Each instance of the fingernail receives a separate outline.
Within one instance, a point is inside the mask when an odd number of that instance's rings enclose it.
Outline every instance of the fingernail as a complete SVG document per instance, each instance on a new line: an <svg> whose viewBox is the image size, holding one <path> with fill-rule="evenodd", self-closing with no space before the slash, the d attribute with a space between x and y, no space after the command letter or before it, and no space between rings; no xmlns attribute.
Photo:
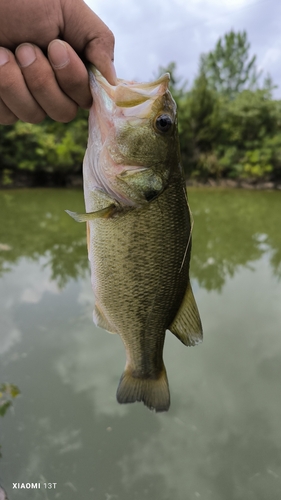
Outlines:
<svg viewBox="0 0 281 500"><path fill-rule="evenodd" d="M9 55L8 51L4 48L0 47L0 66L2 66L6 64L9 60Z"/></svg>
<svg viewBox="0 0 281 500"><path fill-rule="evenodd" d="M31 44L25 43L27 44L22 44L18 47L17 48L15 53L16 55L17 60L20 66L23 68L30 66L36 59L36 54L34 48Z"/></svg>
<svg viewBox="0 0 281 500"><path fill-rule="evenodd" d="M59 40L54 40L49 44L48 51L48 55L53 68L58 69L60 69L66 66L69 62L70 61L69 56L66 45L65 45L63 41Z"/></svg>

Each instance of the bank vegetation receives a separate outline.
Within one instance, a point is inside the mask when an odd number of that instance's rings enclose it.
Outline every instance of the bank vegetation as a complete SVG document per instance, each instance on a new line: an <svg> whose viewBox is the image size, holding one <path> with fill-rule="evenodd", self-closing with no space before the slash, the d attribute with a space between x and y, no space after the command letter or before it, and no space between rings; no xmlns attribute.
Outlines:
<svg viewBox="0 0 281 500"><path fill-rule="evenodd" d="M167 68L160 68L158 72L169 71L171 75L171 90L178 105L179 131L183 166L188 182L231 183L255 185L263 184L280 187L281 183L281 101L273 98L274 85L269 75L265 76L256 70L256 56L250 57L250 46L246 32L237 32L231 31L219 39L213 51L201 55L197 77L191 86L182 78L178 77L175 63L171 63ZM88 112L80 110L77 116L71 123L65 124L54 122L47 117L41 124L35 125L19 121L11 126L0 126L0 183L1 187L32 185L69 185L81 181L81 167L87 141L87 120Z"/></svg>

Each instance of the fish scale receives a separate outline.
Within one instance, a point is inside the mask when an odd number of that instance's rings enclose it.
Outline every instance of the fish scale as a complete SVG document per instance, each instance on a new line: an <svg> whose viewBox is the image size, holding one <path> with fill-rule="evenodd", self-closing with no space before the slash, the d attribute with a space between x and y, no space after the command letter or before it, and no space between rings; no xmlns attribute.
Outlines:
<svg viewBox="0 0 281 500"><path fill-rule="evenodd" d="M137 209L119 218L120 225L114 220L96 220L90 222L91 232L91 244L90 251L93 255L92 274L99 283L96 288L96 295L106 317L114 317L116 332L122 335L122 331L128 331L142 329L148 318L147 309L151 308L153 301L153 321L164 324L167 329L175 313L171 307L175 299L182 300L187 284L187 276L185 270L189 261L189 252L188 252L185 265L180 273L180 269L189 235L187 230L185 237L181 238L180 230L188 217L188 211L181 213L177 210L179 199L175 196L171 197L172 185L163 194L148 207L144 209ZM181 245L174 246L174 230L178 235ZM135 315L143 322L136 325ZM169 202L169 211L165 210L165 204ZM118 302L110 299L119 295ZM104 246L107 241L112 242L108 247ZM152 230L155 235L151 242L151 234ZM169 230L173 233L169 239ZM169 304L169 310L164 310ZM178 197L178 190L174 190ZM174 206L170 203L174 199Z"/></svg>
<svg viewBox="0 0 281 500"><path fill-rule="evenodd" d="M168 79L167 74L152 84L128 84L130 92L126 101L126 87L121 89L126 108L113 100L118 93L118 87L110 86L96 70L90 79L94 103L90 114L89 141L83 167L86 214L76 214L69 212L76 220L88 222L88 253L91 267L92 285L96 300L93 317L96 324L112 333L119 334L124 344L126 353L126 365L117 390L117 400L121 403L143 401L146 406L157 411L167 411L170 404L170 393L163 358L163 350L166 330L170 330L186 345L194 345L202 340L202 326L189 281L189 267L191 247L191 223L184 178L181 170L175 104L168 89ZM105 93L112 103L103 103ZM160 115L160 132L157 128L157 119ZM132 97L137 90L138 94L136 100ZM141 121L136 120L141 113ZM142 102L136 106L136 101Z"/></svg>

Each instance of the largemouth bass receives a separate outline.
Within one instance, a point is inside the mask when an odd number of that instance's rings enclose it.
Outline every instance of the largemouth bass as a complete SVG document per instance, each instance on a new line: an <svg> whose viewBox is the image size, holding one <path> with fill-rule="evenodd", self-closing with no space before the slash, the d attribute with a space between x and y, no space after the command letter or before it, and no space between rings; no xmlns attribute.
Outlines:
<svg viewBox="0 0 281 500"><path fill-rule="evenodd" d="M126 349L126 365L117 390L117 399L120 404L141 401L149 408L158 411L167 411L170 404L170 394L163 358L163 351L166 329L170 330L187 346L195 345L202 340L202 327L189 279L189 268L191 245L191 222L185 183L180 163L176 105L168 89L169 81L168 73L151 83L133 83L119 79L117 86L112 86L93 68L89 73L93 102L89 118L89 138L83 166L84 190L86 215L67 211L75 220L87 222L88 255L91 267L92 286L95 296L94 323L112 333L119 333Z"/></svg>

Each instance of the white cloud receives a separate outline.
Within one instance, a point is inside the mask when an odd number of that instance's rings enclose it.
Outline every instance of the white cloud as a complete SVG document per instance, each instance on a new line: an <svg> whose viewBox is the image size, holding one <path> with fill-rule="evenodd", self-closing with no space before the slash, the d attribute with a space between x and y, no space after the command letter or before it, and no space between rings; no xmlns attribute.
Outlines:
<svg viewBox="0 0 281 500"><path fill-rule="evenodd" d="M192 82L197 72L200 54L212 50L218 38L232 29L236 31L246 30L251 44L251 54L257 54L258 65L263 67L264 74L270 73L275 83L281 83L281 69L279 51L279 21L281 13L281 5L279 0L188 0L145 0L141 2L137 0L104 1L100 0L86 0L88 4L114 32L116 40L115 61L118 75L122 78L144 80L151 80L160 66L164 66L173 61L177 62L178 74ZM264 56L268 53L276 54L274 58Z"/></svg>
<svg viewBox="0 0 281 500"><path fill-rule="evenodd" d="M1 326L0 333L0 354L7 353L14 345L22 340L22 333L19 328L14 316L15 306L21 302L34 304L39 303L43 295L47 291L57 295L60 292L55 282L51 281L51 272L49 267L45 267L46 258L41 258L38 264L23 258L19 262L9 274L7 280L5 274L0 281L0 298L1 296L0 309Z"/></svg>
<svg viewBox="0 0 281 500"><path fill-rule="evenodd" d="M58 286L55 282L50 280L50 276L45 273L45 277L41 269L41 273L43 276L38 281L38 276L27 280L27 285L22 292L20 299L22 302L31 303L35 304L40 302L44 293L48 291L53 294L59 294L60 292Z"/></svg>
<svg viewBox="0 0 281 500"><path fill-rule="evenodd" d="M269 48L265 53L262 59L261 58L260 67L262 68L266 66L270 67L275 64L279 64L277 63L280 62L281 58L281 49L278 47L271 47L273 48Z"/></svg>
<svg viewBox="0 0 281 500"><path fill-rule="evenodd" d="M6 311L2 311L1 318L2 318L1 322L0 345L0 355L8 352L16 343L20 342L21 338L21 333L18 328L14 326L11 317L7 315Z"/></svg>

